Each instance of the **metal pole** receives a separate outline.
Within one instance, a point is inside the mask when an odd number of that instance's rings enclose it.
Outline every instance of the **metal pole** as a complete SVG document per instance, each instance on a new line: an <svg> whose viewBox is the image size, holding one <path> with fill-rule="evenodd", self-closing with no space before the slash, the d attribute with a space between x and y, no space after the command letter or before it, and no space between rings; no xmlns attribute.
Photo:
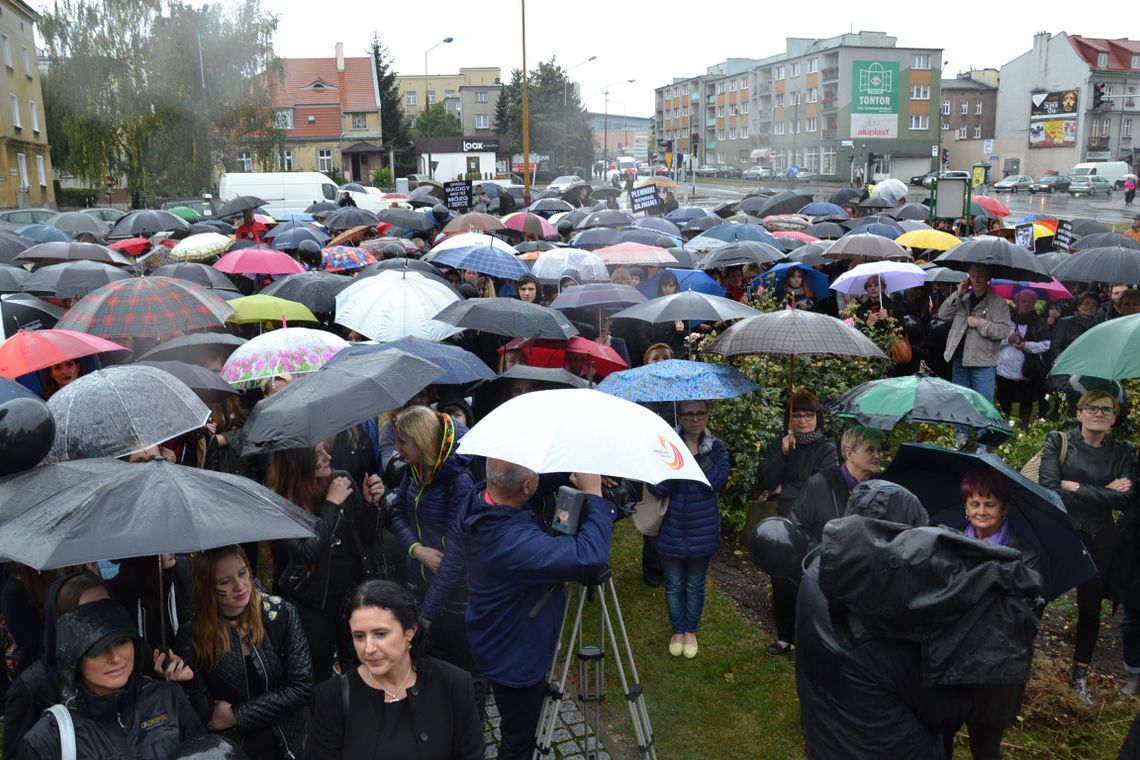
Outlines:
<svg viewBox="0 0 1140 760"><path fill-rule="evenodd" d="M524 183L524 200L529 206L531 195L530 154L528 76L526 58L526 41L525 0L520 0L521 4L522 59L522 96L521 100Z"/></svg>
<svg viewBox="0 0 1140 760"><path fill-rule="evenodd" d="M428 55L434 48L446 43L451 43L454 38L449 36L427 49L424 54L424 82L425 86L424 95L424 110L423 114L427 149L427 163L426 172L430 179L434 179L434 175L432 167L431 129L430 118L430 107L428 99L429 74L428 67Z"/></svg>
<svg viewBox="0 0 1140 760"><path fill-rule="evenodd" d="M604 92L604 126L603 130L604 134L603 143L603 162L606 166L606 170L608 171L608 87Z"/></svg>

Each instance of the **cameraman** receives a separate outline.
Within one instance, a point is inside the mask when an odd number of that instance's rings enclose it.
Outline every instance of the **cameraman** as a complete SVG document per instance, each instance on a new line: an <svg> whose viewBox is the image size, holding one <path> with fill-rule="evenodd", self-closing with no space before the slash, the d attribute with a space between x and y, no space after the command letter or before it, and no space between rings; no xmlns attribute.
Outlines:
<svg viewBox="0 0 1140 760"><path fill-rule="evenodd" d="M565 607L564 581L587 581L600 575L607 566L615 507L602 498L602 483L599 475L575 473L570 482L587 495L577 535L551 535L527 504L538 488L539 477L533 471L508 461L487 458L487 483L476 486L459 514L469 591L466 620L470 649L478 669L489 679L501 719L500 760L528 760L533 756L535 735L545 694L546 675L556 648ZM536 605L549 593L549 597L532 617Z"/></svg>

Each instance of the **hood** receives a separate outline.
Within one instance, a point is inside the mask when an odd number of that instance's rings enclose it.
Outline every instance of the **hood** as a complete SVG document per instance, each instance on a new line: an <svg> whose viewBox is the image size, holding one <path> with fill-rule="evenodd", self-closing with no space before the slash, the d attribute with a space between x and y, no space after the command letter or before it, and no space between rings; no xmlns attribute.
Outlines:
<svg viewBox="0 0 1140 760"><path fill-rule="evenodd" d="M128 636L135 640L135 672L137 673L142 662L143 648L131 620L121 605L111 599L103 599L83 605L61 617L58 622L56 633L58 659L57 664L59 678L64 686L74 689L78 686L77 672L81 658L94 646L107 643L117 637Z"/></svg>
<svg viewBox="0 0 1140 760"><path fill-rule="evenodd" d="M905 488L897 484L882 480L870 480L859 484L852 490L844 516L860 516L917 527L927 526L929 522L927 512L915 495Z"/></svg>
<svg viewBox="0 0 1140 760"><path fill-rule="evenodd" d="M438 477L452 477L468 470L472 462L472 456L458 453L459 442L468 431L468 427L457 421L453 421L454 427L454 442L441 468ZM471 415L470 408L467 415Z"/></svg>
<svg viewBox="0 0 1140 760"><path fill-rule="evenodd" d="M562 281L569 279L572 281L573 285L579 285L581 282L581 275L576 269L566 269L561 274L559 280L559 287L562 288Z"/></svg>
<svg viewBox="0 0 1140 760"><path fill-rule="evenodd" d="M57 579L50 587L44 599L44 651L43 662L49 676L54 682L57 665L57 621L59 617L59 595L63 587L70 581L84 572L75 572Z"/></svg>
<svg viewBox="0 0 1140 760"><path fill-rule="evenodd" d="M474 423L474 415L472 407L465 397L458 395L453 396L446 396L440 399L436 404L436 409L442 412L445 408L454 406L461 408L464 412L469 427ZM458 422L456 427L463 428ZM457 431L457 435L463 435Z"/></svg>

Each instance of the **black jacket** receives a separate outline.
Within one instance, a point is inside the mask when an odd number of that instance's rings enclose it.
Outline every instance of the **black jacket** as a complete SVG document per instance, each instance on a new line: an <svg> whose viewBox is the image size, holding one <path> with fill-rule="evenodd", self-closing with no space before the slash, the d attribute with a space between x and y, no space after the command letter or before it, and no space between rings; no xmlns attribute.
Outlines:
<svg viewBox="0 0 1140 760"><path fill-rule="evenodd" d="M417 675L417 683L408 689L414 734L418 738L419 760L480 760L484 755L483 727L476 705L471 677L466 671L434 658L427 658L425 666ZM366 760L383 757L375 751L377 721L370 702L383 696L364 683L355 668L344 676L335 676L317 687L314 702L314 722L307 749L309 760ZM348 681L348 715L343 708L342 678Z"/></svg>
<svg viewBox="0 0 1140 760"><path fill-rule="evenodd" d="M1108 489L1105 484L1122 477L1135 478L1135 459L1128 443L1107 436L1098 449L1085 444L1079 426L1067 432L1054 431L1048 435L1042 454L1039 476L1039 484L1057 492L1065 505L1074 529L1093 535L1113 524L1112 510L1127 510L1135 503L1135 490L1127 494ZM1061 491L1061 480L1078 481L1081 485L1076 492ZM1061 435L1068 437L1068 447L1064 463L1060 463Z"/></svg>
<svg viewBox="0 0 1140 760"><path fill-rule="evenodd" d="M1056 358L1074 341L1086 331L1097 324L1095 318L1086 320L1077 313L1069 316L1063 317L1056 322L1052 329L1050 348L1048 353L1050 363L1055 362Z"/></svg>
<svg viewBox="0 0 1140 760"><path fill-rule="evenodd" d="M759 461L758 478L761 489L769 491L782 487L778 499L779 515L787 516L805 484L812 475L837 464L837 448L832 440L824 438L807 445L797 445L787 456L782 453L782 435L777 435L772 440Z"/></svg>
<svg viewBox="0 0 1140 760"><path fill-rule="evenodd" d="M841 472L839 464L832 464L811 475L804 483L797 498L791 508L789 517L809 534L812 546L818 545L822 539L824 526L831 520L841 517L845 513L850 492Z"/></svg>
<svg viewBox="0 0 1140 760"><path fill-rule="evenodd" d="M192 621L179 632L177 649L180 656L195 671L196 677L191 693L191 703L204 724L210 720L214 700L224 700L232 705L237 725L232 738L240 744L244 735L260 729L272 728L283 757L301 756L308 723L308 703L313 691L313 677L308 643L295 608L277 596L262 595L262 617L265 633L261 646L250 648L254 668L262 680L258 686L260 694L252 698L238 632L231 628L230 647L211 671L206 673L199 668L192 644Z"/></svg>

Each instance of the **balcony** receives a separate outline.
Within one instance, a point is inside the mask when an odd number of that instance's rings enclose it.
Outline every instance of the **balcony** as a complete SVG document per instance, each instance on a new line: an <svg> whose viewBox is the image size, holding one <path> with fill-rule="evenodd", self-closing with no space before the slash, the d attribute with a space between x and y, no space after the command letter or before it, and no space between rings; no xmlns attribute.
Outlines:
<svg viewBox="0 0 1140 760"><path fill-rule="evenodd" d="M1092 151L1104 151L1109 150L1109 137L1095 137L1089 137L1087 141L1087 150Z"/></svg>
<svg viewBox="0 0 1140 760"><path fill-rule="evenodd" d="M753 109L752 113L755 119L762 123L772 121L773 113L771 109Z"/></svg>
<svg viewBox="0 0 1140 760"><path fill-rule="evenodd" d="M757 82L751 88L753 97L771 94L771 82Z"/></svg>
<svg viewBox="0 0 1140 760"><path fill-rule="evenodd" d="M833 112L837 110L837 98L831 98L825 97L820 100L819 105L821 112Z"/></svg>
<svg viewBox="0 0 1140 760"><path fill-rule="evenodd" d="M837 139L838 132L836 128L824 128L821 133L821 140L833 140Z"/></svg>
<svg viewBox="0 0 1140 760"><path fill-rule="evenodd" d="M838 66L835 67L824 67L820 72L822 82L838 82Z"/></svg>
<svg viewBox="0 0 1140 760"><path fill-rule="evenodd" d="M717 121L716 117L706 119L706 127L713 128L717 125Z"/></svg>

